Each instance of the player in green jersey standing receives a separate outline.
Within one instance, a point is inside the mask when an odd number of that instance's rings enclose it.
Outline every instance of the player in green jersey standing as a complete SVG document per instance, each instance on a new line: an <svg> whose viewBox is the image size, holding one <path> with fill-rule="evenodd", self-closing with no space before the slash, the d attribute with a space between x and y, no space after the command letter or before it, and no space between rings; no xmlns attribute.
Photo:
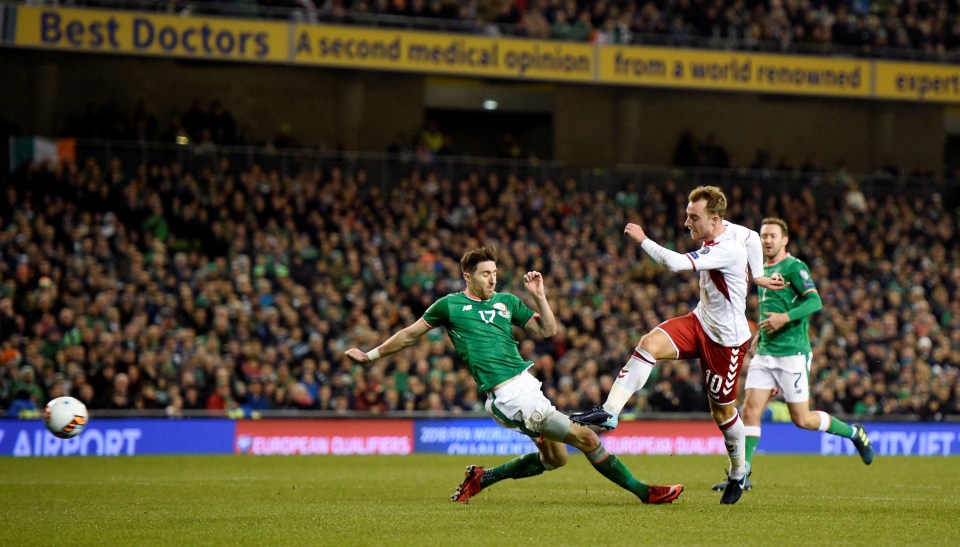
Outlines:
<svg viewBox="0 0 960 547"><path fill-rule="evenodd" d="M535 476L567 464L566 443L582 451L594 467L608 479L637 496L642 502L654 504L670 503L680 496L683 485L655 486L638 481L617 457L607 452L594 431L573 422L555 408L540 388L541 384L528 370L533 364L520 356L512 327L517 326L539 336L553 336L557 331L557 322L546 297L543 278L540 272L529 272L524 275L524 286L534 299L537 311L532 310L513 294L496 292L497 274L497 250L488 245L468 252L461 258L461 267L466 284L465 291L447 295L435 301L418 321L394 334L379 346L367 352L352 347L345 354L358 363L371 362L409 347L433 328L444 327L459 356L469 368L480 391L487 395L486 409L501 426L519 431L533 438L538 450L489 469L478 466L469 466L464 480L451 497L452 501L465 502L482 490L504 479L518 479Z"/></svg>
<svg viewBox="0 0 960 547"><path fill-rule="evenodd" d="M764 218L760 233L765 262L763 275L770 276L779 273L788 285L785 290L774 291L759 287L761 321L759 334L754 340L755 355L749 365L745 387L745 399L742 412L745 432L745 459L751 463L761 435L761 416L774 390L780 390L787 404L793 424L803 429L821 431L851 439L865 464L870 464L875 456L872 446L863 425L846 423L822 411L811 411L809 407L809 373L812 356L809 334L809 316L822 308L822 303L807 265L787 252L786 247L789 240L787 222L778 218ZM713 486L713 490L724 490L727 480ZM745 489L753 488L751 483Z"/></svg>

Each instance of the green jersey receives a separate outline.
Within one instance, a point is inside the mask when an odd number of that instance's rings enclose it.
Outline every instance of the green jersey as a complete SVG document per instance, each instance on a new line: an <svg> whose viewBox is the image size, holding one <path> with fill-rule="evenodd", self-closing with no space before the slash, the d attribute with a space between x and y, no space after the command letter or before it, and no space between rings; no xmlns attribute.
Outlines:
<svg viewBox="0 0 960 547"><path fill-rule="evenodd" d="M761 320L771 313L787 313L796 306L798 301L807 293L816 289L808 266L801 260L788 254L785 258L772 265L764 265L764 276L771 276L776 273L780 273L787 284L787 288L778 291L759 288ZM761 330L757 353L765 355L780 356L807 354L812 351L809 336L809 317L805 317L790 321L773 333L768 333Z"/></svg>
<svg viewBox="0 0 960 547"><path fill-rule="evenodd" d="M463 292L447 294L430 306L421 318L431 327L445 327L448 335L461 359L466 363L478 385L478 390L487 391L499 384L521 373L532 365L521 357L518 350L518 344L513 332L513 326L525 327L535 313L516 296L508 293L494 293L489 300L483 301L469 296Z"/></svg>

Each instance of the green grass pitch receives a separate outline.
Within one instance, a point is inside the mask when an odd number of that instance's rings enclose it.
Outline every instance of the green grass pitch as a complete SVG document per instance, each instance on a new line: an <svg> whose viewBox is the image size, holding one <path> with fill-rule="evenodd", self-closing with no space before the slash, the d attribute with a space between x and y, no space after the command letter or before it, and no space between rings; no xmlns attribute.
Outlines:
<svg viewBox="0 0 960 547"><path fill-rule="evenodd" d="M459 457L420 455L401 457L372 456L280 457L230 456L0 459L0 545L8 545L583 545L960 545L960 458L880 457L868 468L855 457L759 456L754 460L754 489L733 506L722 506L710 486L722 477L725 458L718 456L630 456L622 458L639 478L658 483L682 482L687 489L673 505L646 506L596 473L581 455L572 453L568 467L533 478L498 483L464 505L448 502L467 464L495 465L508 459L502 456Z"/></svg>

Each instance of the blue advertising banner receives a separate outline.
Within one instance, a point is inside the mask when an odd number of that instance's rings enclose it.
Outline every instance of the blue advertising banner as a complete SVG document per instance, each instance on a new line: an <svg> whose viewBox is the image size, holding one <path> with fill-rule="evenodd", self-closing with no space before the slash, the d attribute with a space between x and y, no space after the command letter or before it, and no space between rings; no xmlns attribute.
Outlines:
<svg viewBox="0 0 960 547"><path fill-rule="evenodd" d="M914 422L894 423L868 422L864 424L877 454L883 456L960 456L960 423L918 423ZM788 453L834 455L855 455L856 450L851 441L841 437L824 433L805 431L787 423L763 423L762 428L762 435L757 451L763 453Z"/></svg>
<svg viewBox="0 0 960 547"><path fill-rule="evenodd" d="M457 455L514 455L526 453L537 449L530 438L516 431L505 429L492 420L493 419L431 419L414 421L414 453L435 453Z"/></svg>
<svg viewBox="0 0 960 547"><path fill-rule="evenodd" d="M315 429L326 435L339 435L342 428L360 431L368 429L370 420L339 420L336 428L321 420L284 420L283 428L278 429L275 423L243 422L221 419L92 419L82 434L72 439L60 439L49 433L40 420L0 419L0 456L28 457L39 456L119 456L177 454L229 454L238 451L238 438L256 433L252 428L270 426L279 434L313 435ZM518 455L537 449L530 438L520 433L500 427L493 420L485 418L437 419L413 420L413 453L468 455ZM697 454L720 453L708 440L722 447L722 437L711 420L690 421L639 420L624 423L613 432L602 436L607 447L619 454ZM897 423L867 422L868 433L879 456L960 456L960 423ZM856 455L856 450L850 440L829 434L802 430L788 423L764 422L758 452L772 454ZM358 448L370 449L369 453L411 453L409 444L404 450L397 449L393 440L389 452L384 451L381 437L387 433L377 429L377 451L363 443L342 453L368 453ZM410 421L402 420L391 424L409 432ZM329 451L312 453L340 453L333 442ZM249 429L241 436L237 427Z"/></svg>
<svg viewBox="0 0 960 547"><path fill-rule="evenodd" d="M531 440L520 433L502 428L490 419L431 419L414 421L414 452L463 455L486 454L510 455L521 454L536 449ZM608 447L617 454L692 454L724 453L721 434L711 420L689 421L638 420L624 423L615 431L601 436ZM921 423L913 422L895 423L867 422L866 427L877 454L881 456L941 456L960 455L960 423ZM856 455L856 449L848 439L824 433L802 430L790 423L765 422L762 427L762 438L757 452L774 454ZM705 437L716 438L718 450L714 450L702 441ZM703 450L684 449L700 446ZM649 442L630 442L639 439Z"/></svg>
<svg viewBox="0 0 960 547"><path fill-rule="evenodd" d="M233 452L236 425L235 421L223 419L194 419L186 420L150 419L93 419L79 436L69 439L58 438L47 431L40 419L34 420L0 420L0 456L28 457L33 456L128 456L150 454L225 454Z"/></svg>

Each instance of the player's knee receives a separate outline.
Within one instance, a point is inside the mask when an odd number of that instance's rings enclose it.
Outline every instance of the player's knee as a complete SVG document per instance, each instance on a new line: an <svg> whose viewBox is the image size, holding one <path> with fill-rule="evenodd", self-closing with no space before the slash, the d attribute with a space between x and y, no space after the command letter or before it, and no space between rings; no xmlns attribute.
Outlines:
<svg viewBox="0 0 960 547"><path fill-rule="evenodd" d="M718 423L722 422L724 418L723 411L715 407L711 407L711 416L714 421Z"/></svg>
<svg viewBox="0 0 960 547"><path fill-rule="evenodd" d="M744 404L742 411L742 417L745 424L758 424L761 420L763 409L763 407L757 407L754 405Z"/></svg>
<svg viewBox="0 0 960 547"><path fill-rule="evenodd" d="M711 416L718 425L724 423L734 416L735 409L734 405L721 406L715 405L711 407Z"/></svg>
<svg viewBox="0 0 960 547"><path fill-rule="evenodd" d="M803 412L791 412L791 420L799 428L811 430L817 430L820 425L820 416L815 412L805 411Z"/></svg>
<svg viewBox="0 0 960 547"><path fill-rule="evenodd" d="M653 333L651 332L642 336L638 345L636 346L640 349L652 354L654 350L654 340Z"/></svg>
<svg viewBox="0 0 960 547"><path fill-rule="evenodd" d="M655 359L677 358L677 349L672 343L670 339L663 331L655 329L642 336L637 348L646 352Z"/></svg>

